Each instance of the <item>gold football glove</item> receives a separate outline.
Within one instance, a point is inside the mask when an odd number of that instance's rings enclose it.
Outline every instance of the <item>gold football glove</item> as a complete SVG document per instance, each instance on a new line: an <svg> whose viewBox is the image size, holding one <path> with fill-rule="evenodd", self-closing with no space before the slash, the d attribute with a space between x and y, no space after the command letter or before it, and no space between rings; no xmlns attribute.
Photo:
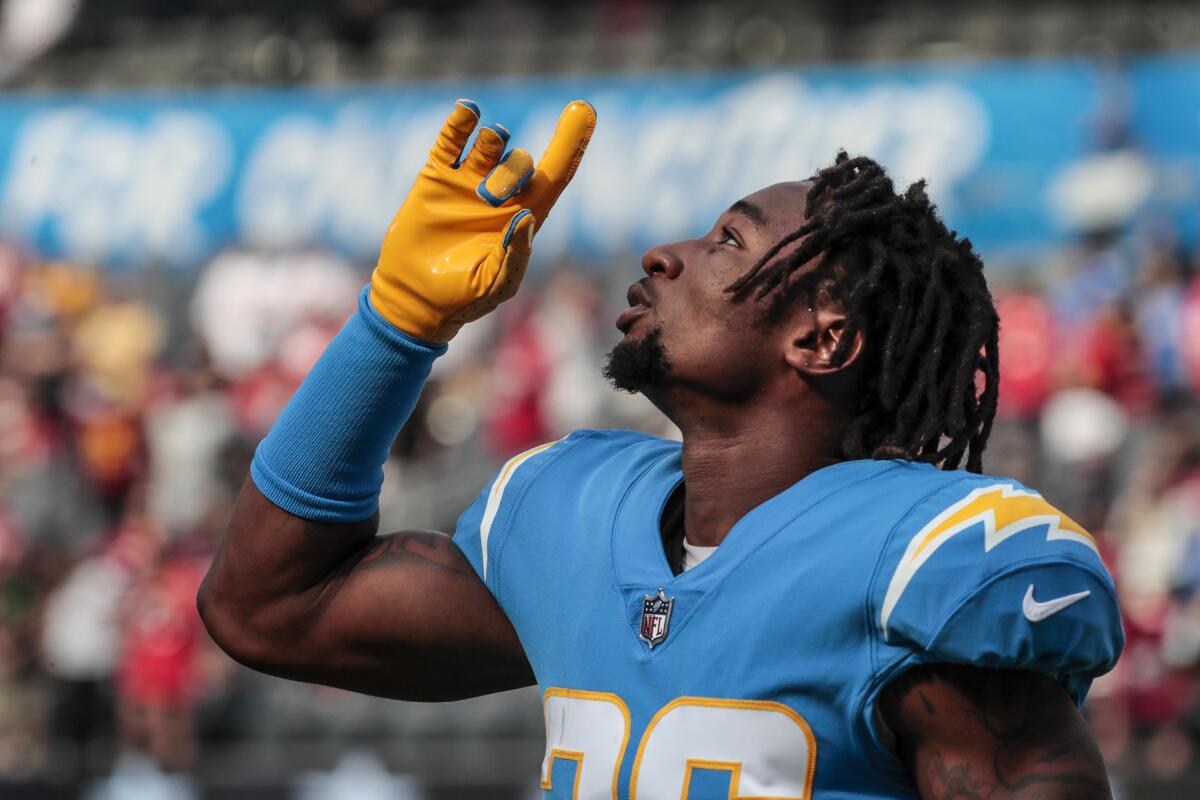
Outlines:
<svg viewBox="0 0 1200 800"><path fill-rule="evenodd" d="M463 324L483 316L516 292L528 262L534 233L576 171L595 126L595 110L585 101L574 101L564 109L555 132L536 170L530 154L520 148L504 153L509 133L501 126L481 126L471 149L465 147L479 120L479 109L472 101L460 100L444 125L426 163L388 229L371 283L370 299L373 307L400 330L427 342L442 343L452 338Z"/></svg>

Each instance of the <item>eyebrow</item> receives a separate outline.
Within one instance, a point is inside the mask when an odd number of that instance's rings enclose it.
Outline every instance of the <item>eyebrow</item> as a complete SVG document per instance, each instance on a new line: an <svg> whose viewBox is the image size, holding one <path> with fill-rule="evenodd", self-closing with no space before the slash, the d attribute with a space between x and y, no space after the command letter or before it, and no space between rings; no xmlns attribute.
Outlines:
<svg viewBox="0 0 1200 800"><path fill-rule="evenodd" d="M741 214L760 226L765 226L767 223L765 214L762 209L758 206L745 200L738 200L730 206L727 213Z"/></svg>

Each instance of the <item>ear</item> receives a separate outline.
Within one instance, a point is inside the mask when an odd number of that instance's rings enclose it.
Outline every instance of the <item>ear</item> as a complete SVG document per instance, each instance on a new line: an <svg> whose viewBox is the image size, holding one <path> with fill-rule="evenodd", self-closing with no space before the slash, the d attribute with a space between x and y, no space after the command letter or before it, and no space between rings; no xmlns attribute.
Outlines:
<svg viewBox="0 0 1200 800"><path fill-rule="evenodd" d="M855 331L845 359L839 363L834 361L834 355L847 332L848 321L843 311L835 305L827 303L821 307L802 309L788 329L788 338L785 343L784 358L790 367L804 374L815 377L828 376L843 372L854 366L861 359L864 349L864 338L861 330Z"/></svg>

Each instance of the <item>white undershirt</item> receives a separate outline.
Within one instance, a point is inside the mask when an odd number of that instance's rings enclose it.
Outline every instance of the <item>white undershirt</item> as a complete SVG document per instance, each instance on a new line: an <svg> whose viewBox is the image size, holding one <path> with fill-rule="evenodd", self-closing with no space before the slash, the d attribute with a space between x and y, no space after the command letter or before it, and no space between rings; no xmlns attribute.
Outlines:
<svg viewBox="0 0 1200 800"><path fill-rule="evenodd" d="M683 546L682 569L683 573L702 563L714 554L718 546L701 546L691 545L684 537Z"/></svg>

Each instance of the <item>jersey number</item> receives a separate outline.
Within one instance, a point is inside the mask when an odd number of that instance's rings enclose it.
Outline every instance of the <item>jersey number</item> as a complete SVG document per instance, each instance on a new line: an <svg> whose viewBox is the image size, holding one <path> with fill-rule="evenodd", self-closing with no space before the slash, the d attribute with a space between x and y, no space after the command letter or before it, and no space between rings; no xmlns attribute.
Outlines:
<svg viewBox="0 0 1200 800"><path fill-rule="evenodd" d="M788 706L774 702L682 697L664 706L649 722L637 748L630 781L630 800L688 800L694 770L711 770L728 773L729 798L777 798L781 800L809 800L817 747L806 721ZM617 800L620 768L629 743L631 720L627 705L616 695L607 693L551 688L544 695L547 746L542 768L542 788L550 792L555 761L574 761L572 800Z"/></svg>

